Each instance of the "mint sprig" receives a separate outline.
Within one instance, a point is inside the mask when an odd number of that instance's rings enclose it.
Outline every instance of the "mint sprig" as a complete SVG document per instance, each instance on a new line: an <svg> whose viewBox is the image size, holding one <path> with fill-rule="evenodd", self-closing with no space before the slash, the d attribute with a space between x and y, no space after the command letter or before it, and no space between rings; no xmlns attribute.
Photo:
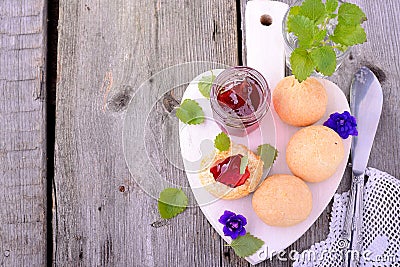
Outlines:
<svg viewBox="0 0 400 267"><path fill-rule="evenodd" d="M158 209L160 214L162 218L167 219L173 218L174 217L185 210L188 204L188 199L186 195L183 191L182 189L172 188L165 188L160 194L158 201Z"/></svg>
<svg viewBox="0 0 400 267"><path fill-rule="evenodd" d="M290 58L292 69L292 71L296 78L300 81L304 80L311 75L315 67L314 63L312 59L308 50L301 48L296 48L292 53Z"/></svg>
<svg viewBox="0 0 400 267"><path fill-rule="evenodd" d="M233 248L236 254L240 257L247 257L252 255L258 251L264 244L264 241L252 235L248 232L245 236L240 236L232 241L230 245L226 245Z"/></svg>
<svg viewBox="0 0 400 267"><path fill-rule="evenodd" d="M195 100L189 99L185 99L181 104L180 106L176 108L176 115L183 123L191 125L195 125L204 122L204 113L201 107Z"/></svg>
<svg viewBox="0 0 400 267"><path fill-rule="evenodd" d="M264 163L264 169L267 169L271 167L275 161L278 156L278 151L276 148L269 144L264 144L257 147L257 155L259 155L261 159Z"/></svg>
<svg viewBox="0 0 400 267"><path fill-rule="evenodd" d="M325 9L326 7L326 12L331 13L335 12L338 6L338 1L336 0L326 0L326 4Z"/></svg>
<svg viewBox="0 0 400 267"><path fill-rule="evenodd" d="M217 135L214 141L214 147L218 149L220 151L228 151L230 147L231 142L229 137L226 133L222 132L221 133Z"/></svg>
<svg viewBox="0 0 400 267"><path fill-rule="evenodd" d="M318 21L326 15L326 9L324 4L319 0L320 1L309 0L305 0L300 7L300 9L299 14L305 16L309 18L314 22Z"/></svg>
<svg viewBox="0 0 400 267"><path fill-rule="evenodd" d="M216 77L211 70L211 75L207 76L202 76L198 84L198 88L201 94L208 99L210 98L210 95L211 87Z"/></svg>
<svg viewBox="0 0 400 267"><path fill-rule="evenodd" d="M336 68L336 50L345 51L348 47L366 42L366 34L361 25L367 19L365 13L357 5L349 3L343 3L339 6L338 0L328 0L324 3L320 0L304 0L301 6L295 6L290 9L287 21L287 31L294 34L298 40L298 46L292 53L290 57L290 62L293 74L300 82L306 79L315 70L327 76L332 75Z"/></svg>

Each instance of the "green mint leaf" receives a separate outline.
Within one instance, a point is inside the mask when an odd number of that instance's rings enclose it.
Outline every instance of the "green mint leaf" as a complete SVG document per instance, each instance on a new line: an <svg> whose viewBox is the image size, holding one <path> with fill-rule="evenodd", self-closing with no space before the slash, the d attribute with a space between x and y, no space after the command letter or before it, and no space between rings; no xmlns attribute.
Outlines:
<svg viewBox="0 0 400 267"><path fill-rule="evenodd" d="M300 12L300 8L301 10L300 6L292 6L289 11L289 16L294 16L299 14Z"/></svg>
<svg viewBox="0 0 400 267"><path fill-rule="evenodd" d="M167 219L174 217L185 210L188 204L188 199L183 190L175 188L165 188L160 194L158 201L158 209L160 214L162 218Z"/></svg>
<svg viewBox="0 0 400 267"><path fill-rule="evenodd" d="M352 26L356 26L361 24L361 23L367 19L365 14L361 9L361 8L354 4L348 3L344 3L339 7L338 14L338 21L339 25L344 24Z"/></svg>
<svg viewBox="0 0 400 267"><path fill-rule="evenodd" d="M293 74L301 82L307 78L315 70L316 70L328 76L332 75L336 68L336 58L335 49L345 51L348 47L366 42L366 34L360 24L367 19L365 14L356 4L344 3L342 1L339 7L339 0L304 0L300 6L291 7L287 20L287 31L293 33L297 38L297 47L292 53L290 57L290 62ZM333 33L327 30L332 26L332 19L336 19L337 23Z"/></svg>
<svg viewBox="0 0 400 267"><path fill-rule="evenodd" d="M307 17L316 23L322 16L323 18L326 14L325 5L323 4L321 0L304 0L301 6L299 14Z"/></svg>
<svg viewBox="0 0 400 267"><path fill-rule="evenodd" d="M327 76L329 76L333 74L336 68L336 54L334 50L331 46L321 46L323 47L318 47L314 49L310 52L311 57L313 61L316 66L316 70L323 74Z"/></svg>
<svg viewBox="0 0 400 267"><path fill-rule="evenodd" d="M204 120L204 113L202 109L198 103L194 100L189 99L185 99L182 103L177 109L176 107L176 115L183 123L193 125L202 123Z"/></svg>
<svg viewBox="0 0 400 267"><path fill-rule="evenodd" d="M248 156L244 156L241 158L240 169L240 174L244 174L247 166L248 164Z"/></svg>
<svg viewBox="0 0 400 267"><path fill-rule="evenodd" d="M229 150L230 146L230 139L226 133L222 132L221 133L217 135L214 141L214 147L221 151L225 151Z"/></svg>
<svg viewBox="0 0 400 267"><path fill-rule="evenodd" d="M216 77L211 71L211 75L209 76L203 76L200 80L198 84L198 88L201 94L208 99L210 98L210 93L211 87Z"/></svg>
<svg viewBox="0 0 400 267"><path fill-rule="evenodd" d="M255 237L249 233L245 234L247 235L241 236L240 236L232 241L230 245L238 256L243 258L246 257L250 256L257 252L264 244L264 241L256 237Z"/></svg>
<svg viewBox="0 0 400 267"><path fill-rule="evenodd" d="M290 16L288 19L287 25L288 27L288 31L291 32L298 37L299 44L301 47L308 48L310 47L313 40L314 35L318 30L313 21L307 17L306 17L302 15L297 15L295 16Z"/></svg>
<svg viewBox="0 0 400 267"><path fill-rule="evenodd" d="M330 37L331 40L338 44L340 44L346 46L352 46L352 45L364 43L366 40L366 34L363 28L359 25L352 25L338 24L335 29L334 34L334 35Z"/></svg>
<svg viewBox="0 0 400 267"><path fill-rule="evenodd" d="M338 0L326 0L326 11L327 13L331 13L335 12L338 6Z"/></svg>
<svg viewBox="0 0 400 267"><path fill-rule="evenodd" d="M329 19L333 19L337 17L337 14L335 13L333 13L329 15Z"/></svg>
<svg viewBox="0 0 400 267"><path fill-rule="evenodd" d="M274 147L269 144L264 144L257 147L257 154L259 155L261 159L264 163L264 169L266 169L270 168L275 161L278 155L278 150Z"/></svg>
<svg viewBox="0 0 400 267"><path fill-rule="evenodd" d="M308 51L302 48L296 48L292 53L290 57L290 62L292 69L292 71L297 80L301 82L305 80L310 76L313 71L315 67L314 63Z"/></svg>
<svg viewBox="0 0 400 267"><path fill-rule="evenodd" d="M322 41L324 40L327 34L327 31L325 30L320 30L322 31L319 31L314 35L313 39L313 43L317 45Z"/></svg>

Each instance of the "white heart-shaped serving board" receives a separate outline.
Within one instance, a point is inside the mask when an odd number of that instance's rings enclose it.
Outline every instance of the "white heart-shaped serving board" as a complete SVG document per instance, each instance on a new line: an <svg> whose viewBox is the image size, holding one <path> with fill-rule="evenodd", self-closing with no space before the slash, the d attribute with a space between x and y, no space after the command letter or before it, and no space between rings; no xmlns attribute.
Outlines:
<svg viewBox="0 0 400 267"><path fill-rule="evenodd" d="M264 241L265 245L256 253L246 259L254 265L272 256L276 253L286 248L293 243L305 233L325 209L336 191L344 173L346 166L351 144L351 138L344 140L345 156L335 174L325 181L318 183L307 183L312 192L313 206L311 213L305 221L290 227L273 227L266 224L259 219L253 210L251 202L252 195L236 200L224 200L215 198L203 188L199 179L201 160L214 152L213 141L221 130L213 119L211 108L208 100L202 96L198 89L198 81L204 76L211 75L211 71L199 75L190 83L185 92L182 99L194 99L200 104L205 114L206 120L201 125L187 125L180 122L179 126L181 151L188 179L196 200L202 211L210 223L227 243L231 243L231 238L223 235L223 225L217 221L226 209L243 215L247 218L246 230ZM271 169L269 174L291 174L286 162L285 150L286 145L293 134L301 128L290 126L281 121L271 104L270 110L260 123L260 128L244 137L230 136L233 142L246 145L255 152L258 145L268 143L275 146L279 152L278 157ZM328 118L331 113L349 111L349 106L346 98L341 89L333 83L324 79L319 79L326 89L328 97L328 103L326 113L316 125L323 124ZM213 70L213 75L217 75L223 70Z"/></svg>

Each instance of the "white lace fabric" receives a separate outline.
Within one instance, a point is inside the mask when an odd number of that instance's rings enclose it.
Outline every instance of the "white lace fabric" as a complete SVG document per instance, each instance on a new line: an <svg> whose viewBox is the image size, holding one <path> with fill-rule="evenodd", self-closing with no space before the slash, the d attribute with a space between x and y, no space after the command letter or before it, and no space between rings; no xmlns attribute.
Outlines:
<svg viewBox="0 0 400 267"><path fill-rule="evenodd" d="M348 256L357 255L360 257L360 266L376 267L387 266L400 266L400 181L392 176L386 173L373 168L368 168L366 173L369 177L364 189L363 231L363 249L360 254L354 254L350 252L343 254L343 248L347 243L339 238L343 228L347 204L349 196L349 191L342 194L335 194L331 215L331 221L329 227L329 233L327 239L321 242L312 245L309 249L295 255L296 259L292 267L337 267L341 266L344 257Z"/></svg>

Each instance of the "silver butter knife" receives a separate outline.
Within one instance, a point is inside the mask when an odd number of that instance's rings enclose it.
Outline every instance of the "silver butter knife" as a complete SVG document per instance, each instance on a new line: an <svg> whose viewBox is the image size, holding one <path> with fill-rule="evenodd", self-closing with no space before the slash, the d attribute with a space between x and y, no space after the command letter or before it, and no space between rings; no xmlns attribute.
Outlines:
<svg viewBox="0 0 400 267"><path fill-rule="evenodd" d="M341 236L342 242L345 241L344 261L343 266L348 267L358 266L362 251L362 222L363 204L364 176L381 113L383 101L383 95L381 86L377 78L369 68L365 67L361 67L354 76L350 90L350 107L352 115L355 116L357 123L358 136L353 137L351 150L352 170L352 179L351 188L343 232Z"/></svg>

